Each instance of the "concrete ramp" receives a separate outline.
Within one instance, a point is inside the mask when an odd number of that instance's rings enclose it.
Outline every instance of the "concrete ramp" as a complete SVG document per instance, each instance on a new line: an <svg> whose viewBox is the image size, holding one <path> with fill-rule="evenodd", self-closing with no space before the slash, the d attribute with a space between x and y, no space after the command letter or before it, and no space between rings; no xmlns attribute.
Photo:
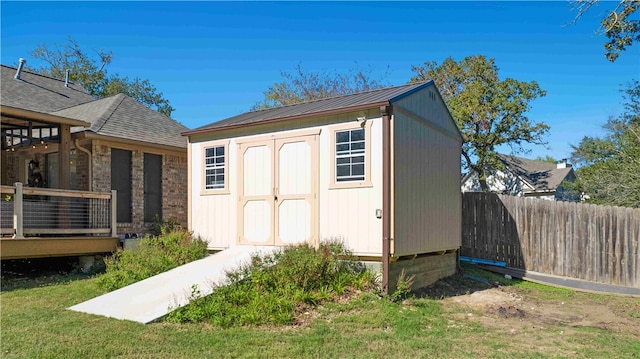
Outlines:
<svg viewBox="0 0 640 359"><path fill-rule="evenodd" d="M73 306L67 309L75 311L134 321L146 324L156 320L168 314L170 308L174 309L186 305L195 283L203 296L213 293L213 285L223 283L226 278L226 272L234 270L247 263L254 253L268 254L276 251L279 247L269 246L235 246L200 260L192 262L155 276Z"/></svg>

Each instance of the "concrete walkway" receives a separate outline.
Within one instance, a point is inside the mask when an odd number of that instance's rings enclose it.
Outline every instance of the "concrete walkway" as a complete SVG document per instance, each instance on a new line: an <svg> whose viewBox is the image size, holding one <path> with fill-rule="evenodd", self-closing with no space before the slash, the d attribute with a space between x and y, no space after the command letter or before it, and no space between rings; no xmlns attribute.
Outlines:
<svg viewBox="0 0 640 359"><path fill-rule="evenodd" d="M125 287L68 308L75 311L134 321L146 324L154 321L168 314L170 310L187 304L193 285L197 285L202 296L211 294L215 283L223 283L226 278L226 272L236 269L250 260L252 254L257 252L266 254L276 251L279 247L269 246L236 246L205 258L179 267Z"/></svg>

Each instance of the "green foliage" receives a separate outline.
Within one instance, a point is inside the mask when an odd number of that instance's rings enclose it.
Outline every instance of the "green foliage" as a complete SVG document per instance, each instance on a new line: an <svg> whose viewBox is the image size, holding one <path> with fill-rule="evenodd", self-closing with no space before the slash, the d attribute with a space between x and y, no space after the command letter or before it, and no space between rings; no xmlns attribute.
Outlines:
<svg viewBox="0 0 640 359"><path fill-rule="evenodd" d="M626 48L632 45L634 41L640 41L640 21L634 15L640 7L640 1L634 0L620 0L614 9L608 12L600 24L600 32L604 34L609 40L604 44L605 56L609 61L614 62ZM573 0L574 9L578 11L574 23L578 21L582 15L590 9L594 5L598 4L600 0Z"/></svg>
<svg viewBox="0 0 640 359"><path fill-rule="evenodd" d="M497 157L495 148L500 145L509 145L515 153L523 152L522 143L544 144L543 138L550 127L543 123L533 123L525 114L530 108L531 101L546 94L535 81L525 82L509 78L499 80L498 69L493 58L488 59L483 55L467 56L457 63L451 56L439 65L434 61L426 61L423 66L413 66L412 69L415 73L410 82L433 80L447 103L449 109L461 132L463 139L462 154L464 167L478 173L483 190L488 191L486 177L491 169L502 168L502 164Z"/></svg>
<svg viewBox="0 0 640 359"><path fill-rule="evenodd" d="M390 295L390 299L394 302L402 301L411 295L412 291L413 283L414 283L415 275L407 277L405 274L404 269L398 277L395 291Z"/></svg>
<svg viewBox="0 0 640 359"><path fill-rule="evenodd" d="M70 80L83 86L90 95L100 98L123 93L135 99L141 103L169 117L174 109L169 102L149 81L138 78L130 79L117 74L110 76L107 72L107 67L111 62L114 54L110 51L105 51L101 49L96 52L97 57L91 55L84 49L73 38L69 38L68 44L48 46L44 44L29 52L33 57L47 64L38 68L27 67L27 69L38 73L60 79L64 78L66 70L70 70Z"/></svg>
<svg viewBox="0 0 640 359"><path fill-rule="evenodd" d="M588 196L587 201L592 203L632 207L640 207L640 82L634 79L623 92L626 100L625 107L625 112L616 118L610 118L604 126L605 135L601 137L584 137L577 146L573 146L572 160L581 167L577 170L577 180L572 189L583 192Z"/></svg>
<svg viewBox="0 0 640 359"><path fill-rule="evenodd" d="M169 321L186 322L196 322L207 321L217 326L224 327L269 324L292 324L298 312L344 293L354 288L363 289L373 284L373 276L355 261L349 260L350 254L342 243L335 242L322 243L318 249L305 245L290 247L266 256L253 256L250 263L233 272L228 273L228 283L215 289L212 295L201 298L199 288L193 288L190 304L176 310L169 314Z"/></svg>
<svg viewBox="0 0 640 359"><path fill-rule="evenodd" d="M180 223L176 217L162 218L156 214L150 228L152 236L159 236L166 235L178 230L181 230L181 226Z"/></svg>
<svg viewBox="0 0 640 359"><path fill-rule="evenodd" d="M535 158L536 161L540 161L549 163L554 164L558 163L558 160L557 160L551 156L547 155L545 157L539 156Z"/></svg>
<svg viewBox="0 0 640 359"><path fill-rule="evenodd" d="M264 92L264 100L253 106L252 110L256 110L287 105L337 96L347 94L372 90L384 87L381 83L383 78L388 75L386 73L379 79L375 79L371 77L371 69L366 70L362 70L358 68L352 69L345 74L336 72L330 73L326 71L316 72L308 72L302 69L300 63L294 72L280 72L285 81L274 83L268 90Z"/></svg>
<svg viewBox="0 0 640 359"><path fill-rule="evenodd" d="M158 236L148 236L141 240L137 250L121 250L115 253L110 257L105 259L106 273L98 278L98 284L106 290L111 291L128 285L201 258L207 255L206 243L198 238L194 238L187 231L175 231Z"/></svg>

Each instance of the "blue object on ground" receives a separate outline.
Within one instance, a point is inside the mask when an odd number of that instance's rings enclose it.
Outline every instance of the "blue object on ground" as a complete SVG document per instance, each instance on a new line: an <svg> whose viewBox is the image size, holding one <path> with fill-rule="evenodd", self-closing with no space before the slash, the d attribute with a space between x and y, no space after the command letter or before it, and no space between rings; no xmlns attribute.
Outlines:
<svg viewBox="0 0 640 359"><path fill-rule="evenodd" d="M460 261L473 263L490 265L502 267L506 267L506 262L490 260L468 257L464 256L460 256Z"/></svg>

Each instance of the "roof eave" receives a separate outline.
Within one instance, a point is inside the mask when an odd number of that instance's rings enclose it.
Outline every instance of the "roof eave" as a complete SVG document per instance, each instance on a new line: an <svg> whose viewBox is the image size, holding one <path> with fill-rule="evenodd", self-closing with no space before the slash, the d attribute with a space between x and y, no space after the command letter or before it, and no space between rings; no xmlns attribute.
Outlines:
<svg viewBox="0 0 640 359"><path fill-rule="evenodd" d="M218 131L229 130L233 129L253 127L253 126L283 122L306 119L337 114L364 110L373 108L377 109L381 106L390 105L388 99L383 101L361 105L321 111L276 118L249 123L234 124L226 126L209 128L203 128L186 131L181 133L182 136L189 136Z"/></svg>
<svg viewBox="0 0 640 359"><path fill-rule="evenodd" d="M33 120L53 124L61 124L74 126L88 127L92 125L88 122L51 114L29 110L8 106L4 105L0 105L0 114L3 116L10 117L22 120Z"/></svg>
<svg viewBox="0 0 640 359"><path fill-rule="evenodd" d="M86 130L84 131L73 133L73 137L80 139L100 140L133 145L136 146L144 146L154 148L186 153L187 149L187 143L183 146L176 146L149 142L118 137L99 134L92 132L94 131Z"/></svg>

